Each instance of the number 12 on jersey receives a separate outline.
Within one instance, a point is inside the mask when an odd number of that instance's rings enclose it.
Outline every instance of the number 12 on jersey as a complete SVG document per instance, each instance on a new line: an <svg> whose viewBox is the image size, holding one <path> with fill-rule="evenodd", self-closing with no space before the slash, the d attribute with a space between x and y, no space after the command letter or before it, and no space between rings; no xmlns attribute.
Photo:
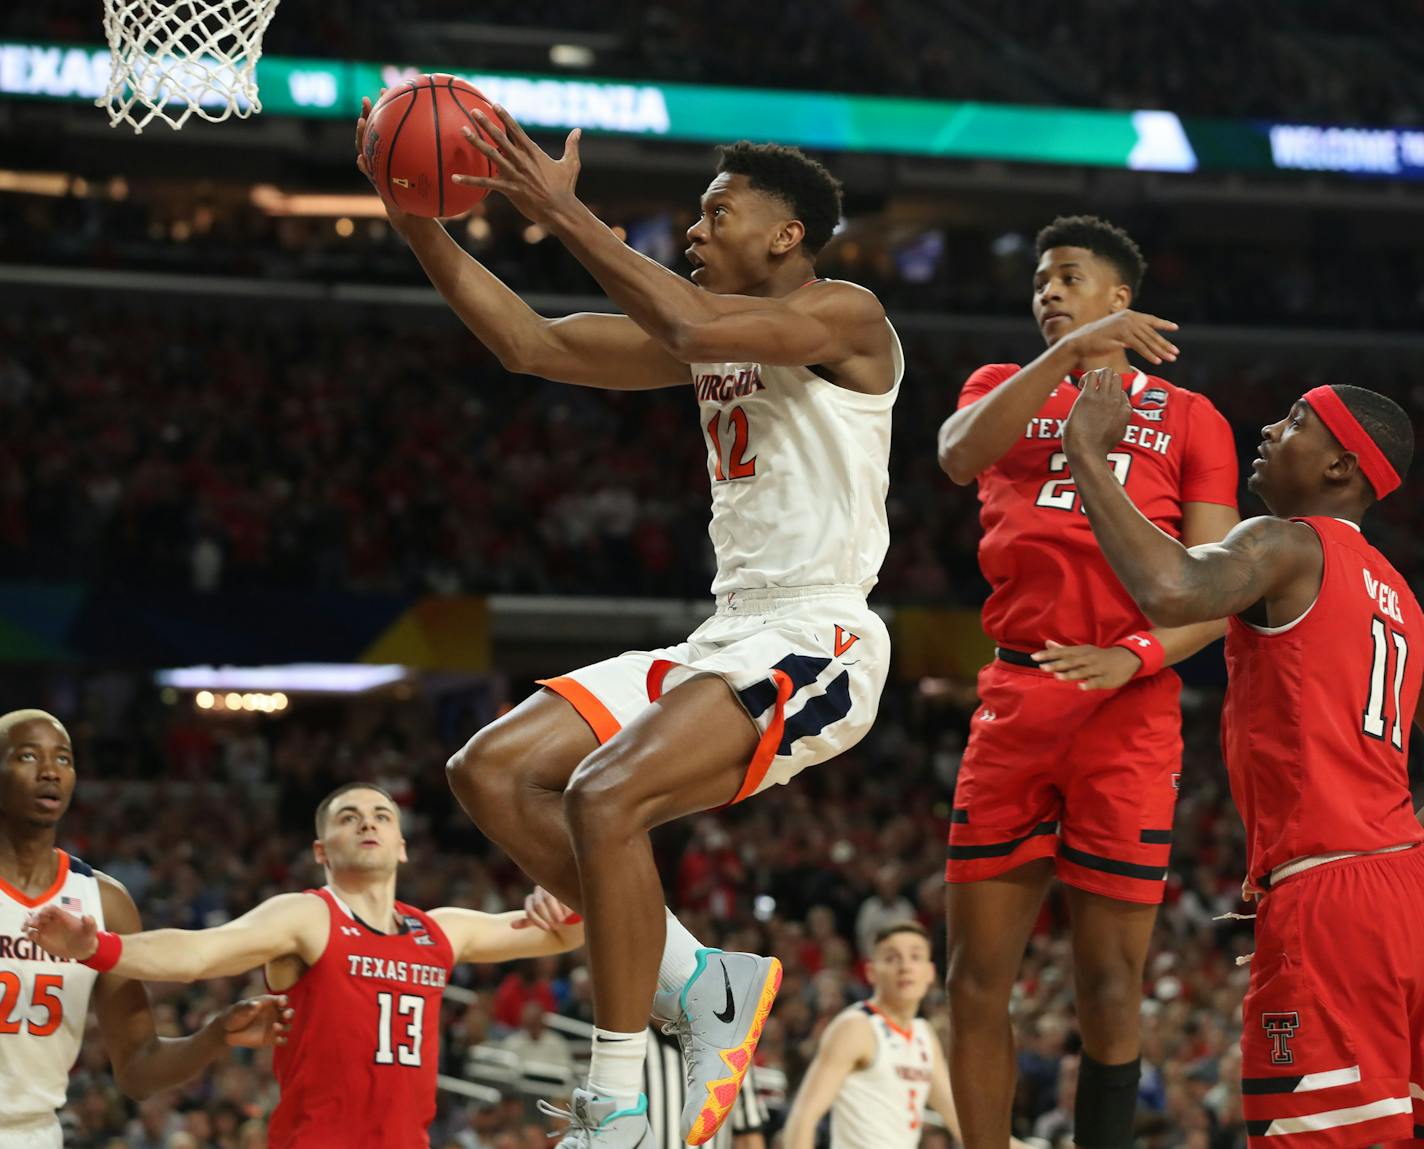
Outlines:
<svg viewBox="0 0 1424 1149"><path fill-rule="evenodd" d="M756 473L756 455L749 455L750 430L748 416L741 407L735 407L725 414L732 434L730 451L724 451L723 441L721 433L722 412L715 413L707 424L706 428L711 442L714 459L714 481L718 482L753 477Z"/></svg>

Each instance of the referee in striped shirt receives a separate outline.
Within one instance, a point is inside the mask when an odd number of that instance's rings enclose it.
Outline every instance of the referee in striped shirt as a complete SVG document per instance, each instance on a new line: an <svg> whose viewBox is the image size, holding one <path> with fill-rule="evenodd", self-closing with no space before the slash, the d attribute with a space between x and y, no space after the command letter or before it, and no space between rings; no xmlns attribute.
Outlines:
<svg viewBox="0 0 1424 1149"><path fill-rule="evenodd" d="M644 1088L649 1108L648 1115L653 1133L652 1149L687 1149L679 1133L680 1117L686 1094L683 1058L677 1040L662 1034L655 1024L651 1028L644 1070ZM766 1110L756 1091L755 1065L749 1067L730 1117L711 1141L706 1143L708 1149L767 1149L765 1130L768 1118Z"/></svg>

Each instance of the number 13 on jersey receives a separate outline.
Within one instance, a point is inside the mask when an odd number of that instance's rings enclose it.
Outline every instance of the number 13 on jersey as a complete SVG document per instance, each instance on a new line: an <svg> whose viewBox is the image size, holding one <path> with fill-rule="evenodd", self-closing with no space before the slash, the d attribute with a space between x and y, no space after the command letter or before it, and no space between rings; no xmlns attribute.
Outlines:
<svg viewBox="0 0 1424 1149"><path fill-rule="evenodd" d="M730 450L725 449L722 428L724 413L720 412L713 415L706 426L711 445L714 462L714 481L719 482L754 477L756 473L757 456L750 454L750 430L748 417L742 407L735 407L724 414L730 433Z"/></svg>

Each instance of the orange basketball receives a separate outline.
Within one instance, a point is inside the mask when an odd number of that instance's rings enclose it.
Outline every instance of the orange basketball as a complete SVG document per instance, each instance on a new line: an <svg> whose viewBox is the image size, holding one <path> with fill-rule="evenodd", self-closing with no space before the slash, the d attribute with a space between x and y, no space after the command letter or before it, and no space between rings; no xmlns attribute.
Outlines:
<svg viewBox="0 0 1424 1149"><path fill-rule="evenodd" d="M491 105L475 87L454 76L439 73L419 76L385 93L371 111L364 144L365 159L377 190L388 203L414 216L441 218L462 215L487 196L487 189L453 183L452 175L490 176L497 173L490 161L467 140L460 129L467 126L486 137L472 114L477 110L499 123Z"/></svg>

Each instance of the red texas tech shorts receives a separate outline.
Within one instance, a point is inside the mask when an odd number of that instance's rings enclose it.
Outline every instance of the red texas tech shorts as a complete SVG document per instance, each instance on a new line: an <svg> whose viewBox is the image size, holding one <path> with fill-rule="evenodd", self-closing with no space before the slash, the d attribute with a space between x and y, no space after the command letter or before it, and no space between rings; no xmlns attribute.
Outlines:
<svg viewBox="0 0 1424 1149"><path fill-rule="evenodd" d="M1125 901L1157 905L1164 895L1181 756L1179 677L1168 669L1113 691L1086 691L1036 668L1004 662L1003 653L978 675L979 703L958 777L951 822L946 879L955 884L997 877L1039 857L1055 857L1057 874L1066 884Z"/></svg>

